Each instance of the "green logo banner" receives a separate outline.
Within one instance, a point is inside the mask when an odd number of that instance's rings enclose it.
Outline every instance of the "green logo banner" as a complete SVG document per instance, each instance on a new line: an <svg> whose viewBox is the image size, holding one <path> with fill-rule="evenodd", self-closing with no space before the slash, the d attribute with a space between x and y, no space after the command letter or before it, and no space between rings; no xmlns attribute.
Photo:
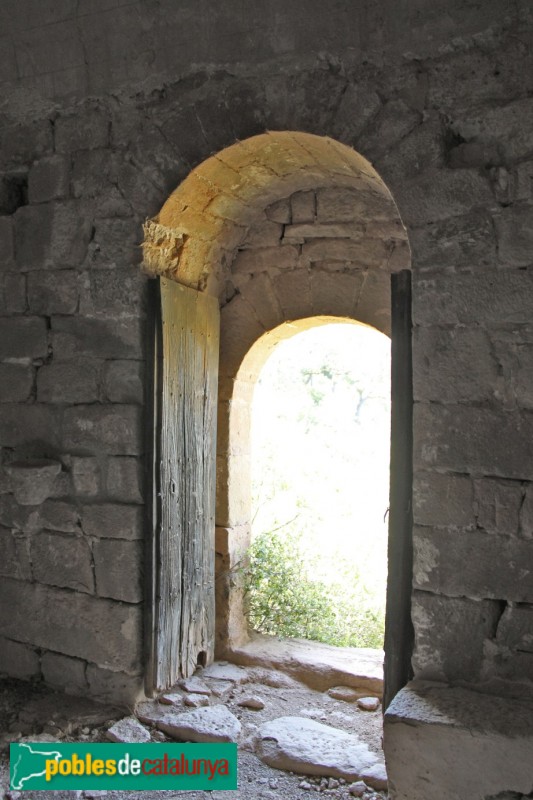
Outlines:
<svg viewBox="0 0 533 800"><path fill-rule="evenodd" d="M195 789L222 790L237 790L237 745L233 743L203 744L150 743L146 744L98 743L28 743L10 744L10 788L15 791L34 790L187 790Z"/></svg>

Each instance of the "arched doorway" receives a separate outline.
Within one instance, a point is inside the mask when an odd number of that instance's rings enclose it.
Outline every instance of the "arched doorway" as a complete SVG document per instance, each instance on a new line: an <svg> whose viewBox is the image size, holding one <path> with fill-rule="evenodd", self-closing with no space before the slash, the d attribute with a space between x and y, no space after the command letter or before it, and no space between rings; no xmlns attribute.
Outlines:
<svg viewBox="0 0 533 800"><path fill-rule="evenodd" d="M199 165L168 199L157 218L146 224L145 267L153 273L164 276L162 294L170 296L174 282L194 292L193 307L207 298L220 309L220 363L218 371L218 427L216 457L216 548L220 578L217 591L216 639L211 637L213 619L205 628L205 640L196 657L210 659L215 649L221 655L246 638L240 594L231 577L232 566L250 537L249 407L257 364L246 355L261 336L273 345L280 325L308 318L344 317L366 323L389 335L391 330L391 275L409 267L409 250L405 231L390 193L371 165L356 152L328 138L293 132L272 132L235 144ZM167 577L153 579L148 635L152 665L147 687L160 686L173 677L164 665L171 660L177 640L163 636L173 609L158 587L163 585L175 588L175 607L181 614L187 603L184 586L177 586L166 554L177 537L171 526L160 526L161 514L156 508L150 574ZM181 527L186 530L192 520L187 515L187 497L198 498L199 488L186 477L183 485ZM174 508L172 480L155 494L155 507ZM170 390L162 400L171 418L174 414ZM167 349L177 353L181 346L167 336ZM163 464L171 457L165 441L161 439ZM163 318L163 329L170 332L175 321ZM190 394L191 386L182 386L174 394ZM201 338L191 326L189 333L197 343ZM190 670L196 663L194 654L186 660ZM211 547L206 527L205 552ZM212 318L214 313L203 310L200 314ZM178 475L188 475L182 464Z"/></svg>
<svg viewBox="0 0 533 800"><path fill-rule="evenodd" d="M387 510L389 502L390 422L390 338L369 326L342 319L323 325L318 318L291 323L294 335L280 342L264 364L256 382L251 408L252 546L244 573L248 625L254 630L281 638L299 638L341 647L383 649L387 564Z"/></svg>

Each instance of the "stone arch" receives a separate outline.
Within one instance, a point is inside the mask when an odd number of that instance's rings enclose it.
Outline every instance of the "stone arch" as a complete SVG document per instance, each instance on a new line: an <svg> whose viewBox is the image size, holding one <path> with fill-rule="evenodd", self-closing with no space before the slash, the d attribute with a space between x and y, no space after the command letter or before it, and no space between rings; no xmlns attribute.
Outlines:
<svg viewBox="0 0 533 800"><path fill-rule="evenodd" d="M219 578L217 585L217 653L226 654L246 639L240 595L230 574L246 545L250 535L249 460L249 411L258 364L275 344L292 330L333 319L362 322L390 335L390 274L411 266L406 232L391 194L372 166L354 150L327 137L286 131L265 133L230 146L198 165L166 201L157 217L145 224L144 260L145 270L218 297L221 313L217 462L216 544Z"/></svg>

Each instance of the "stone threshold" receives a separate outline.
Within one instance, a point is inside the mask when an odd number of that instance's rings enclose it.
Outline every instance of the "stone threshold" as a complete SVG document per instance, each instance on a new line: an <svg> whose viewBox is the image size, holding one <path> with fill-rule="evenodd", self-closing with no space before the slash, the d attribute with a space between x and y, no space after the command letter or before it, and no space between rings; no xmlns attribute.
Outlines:
<svg viewBox="0 0 533 800"><path fill-rule="evenodd" d="M414 681L400 691L386 710L384 720L384 741L391 796L398 800L505 800L533 796L533 702L496 696L442 684Z"/></svg>
<svg viewBox="0 0 533 800"><path fill-rule="evenodd" d="M231 647L225 650L224 655L225 659L241 666L259 666L278 670L287 674L311 688L323 692L335 686L348 686L363 693L381 698L383 691L383 651L378 649L337 647L301 639L282 639L262 634L254 634L249 642L238 647Z"/></svg>

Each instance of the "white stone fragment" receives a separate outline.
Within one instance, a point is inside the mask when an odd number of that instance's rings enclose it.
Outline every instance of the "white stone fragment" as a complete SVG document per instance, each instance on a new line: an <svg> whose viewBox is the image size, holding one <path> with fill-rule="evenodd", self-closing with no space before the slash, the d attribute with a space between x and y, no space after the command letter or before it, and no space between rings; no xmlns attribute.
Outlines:
<svg viewBox="0 0 533 800"><path fill-rule="evenodd" d="M244 668L225 662L216 662L205 668L202 674L203 678L213 678L218 680L231 681L239 684L248 681L248 676L247 672Z"/></svg>
<svg viewBox="0 0 533 800"><path fill-rule="evenodd" d="M333 698L347 702L354 702L360 697L361 693L354 689L348 686L338 686L328 689L328 695Z"/></svg>
<svg viewBox="0 0 533 800"><path fill-rule="evenodd" d="M357 700L357 704L360 709L367 711L374 711L378 709L380 705L379 699L375 697L362 697Z"/></svg>
<svg viewBox="0 0 533 800"><path fill-rule="evenodd" d="M248 695L239 700L237 704L239 706L254 710L261 710L265 708L265 703L262 698L256 695Z"/></svg>
<svg viewBox="0 0 533 800"><path fill-rule="evenodd" d="M386 768L383 763L378 763L365 770L361 773L361 777L366 784L376 790L386 790L388 785L388 781Z"/></svg>
<svg viewBox="0 0 533 800"><path fill-rule="evenodd" d="M184 705L191 708L196 708L205 707L209 705L209 698L204 694L195 693L185 694L183 701Z"/></svg>
<svg viewBox="0 0 533 800"><path fill-rule="evenodd" d="M200 694L209 695L212 693L211 690L203 680L193 675L191 678L184 679L179 682L180 687L185 691L190 694Z"/></svg>
<svg viewBox="0 0 533 800"><path fill-rule="evenodd" d="M223 705L216 705L180 714L170 710L156 723L158 728L177 740L203 743L218 742L237 742L241 729L241 722Z"/></svg>
<svg viewBox="0 0 533 800"><path fill-rule="evenodd" d="M304 774L329 776L354 780L360 777L361 773L376 763L377 758L358 737L303 717L282 717L266 723L260 729L257 754L265 763L276 768Z"/></svg>
<svg viewBox="0 0 533 800"><path fill-rule="evenodd" d="M134 717L126 717L114 724L106 733L106 738L113 742L134 743L138 743L149 742L151 738L148 730Z"/></svg>

